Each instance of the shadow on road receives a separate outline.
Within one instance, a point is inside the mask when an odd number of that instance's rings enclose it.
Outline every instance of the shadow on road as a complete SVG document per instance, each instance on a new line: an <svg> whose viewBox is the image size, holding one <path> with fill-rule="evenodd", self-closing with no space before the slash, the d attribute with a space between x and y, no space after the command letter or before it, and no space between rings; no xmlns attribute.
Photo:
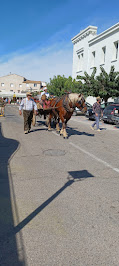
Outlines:
<svg viewBox="0 0 119 266"><path fill-rule="evenodd" d="M14 228L14 232L15 234L17 233L24 227L37 215L46 207L56 198L66 189L74 183L74 182L81 181L81 179L89 178L94 177L94 176L90 174L87 170L83 170L81 171L72 171L68 173L68 178L67 176L68 181L57 191L49 198L42 204L29 215L21 222Z"/></svg>
<svg viewBox="0 0 119 266"><path fill-rule="evenodd" d="M69 174L68 179L74 178L72 179L75 181L80 181L87 178L90 178L95 177L86 170L81 170L83 171L69 171Z"/></svg>
<svg viewBox="0 0 119 266"><path fill-rule="evenodd" d="M68 127L66 128L68 135L69 138L71 135L83 135L87 136L94 137L94 134L92 134L82 131L84 132L82 132L78 130L75 129L77 128Z"/></svg>
<svg viewBox="0 0 119 266"><path fill-rule="evenodd" d="M0 124L0 265L15 265L20 266L25 265L25 262L23 258L20 262L20 260L18 256L18 252L15 234L14 233L14 225L13 214L12 210L11 197L12 197L14 202L14 195L12 195L13 191L12 189L11 191L12 178L9 173L10 169L9 165L11 157L13 157L14 153L18 149L19 143L18 141L11 139L4 138L3 134L2 133L1 122ZM21 242L22 244L22 240L21 238ZM22 247L23 249L23 244Z"/></svg>

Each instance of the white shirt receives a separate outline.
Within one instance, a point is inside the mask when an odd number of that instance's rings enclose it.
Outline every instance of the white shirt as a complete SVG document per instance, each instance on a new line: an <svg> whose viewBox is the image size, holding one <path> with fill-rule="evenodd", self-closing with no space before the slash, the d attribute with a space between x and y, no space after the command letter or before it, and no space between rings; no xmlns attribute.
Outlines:
<svg viewBox="0 0 119 266"><path fill-rule="evenodd" d="M42 93L41 91L41 98L43 94L44 95L45 94L48 99L49 97L50 96L48 92L43 91Z"/></svg>
<svg viewBox="0 0 119 266"><path fill-rule="evenodd" d="M34 109L37 111L37 106L33 99L29 99L28 101L28 98L26 98L22 100L20 106L19 105L19 110L23 110L21 109L31 111Z"/></svg>

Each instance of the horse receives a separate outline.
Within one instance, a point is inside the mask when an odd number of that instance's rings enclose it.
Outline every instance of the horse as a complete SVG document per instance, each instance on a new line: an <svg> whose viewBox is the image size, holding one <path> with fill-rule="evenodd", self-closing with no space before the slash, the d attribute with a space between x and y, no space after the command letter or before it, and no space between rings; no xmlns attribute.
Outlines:
<svg viewBox="0 0 119 266"><path fill-rule="evenodd" d="M61 97L57 97L52 99L50 103L51 108L52 106L52 111L49 115L48 128L49 132L51 129L51 121L52 117L54 117L56 121L56 131L61 133L60 134L61 136L62 134L64 138L67 138L68 136L66 130L67 123L71 117L76 106L77 107L84 113L87 111L87 107L86 106L84 97L82 94L74 93L71 93L64 95ZM59 123L60 119L62 122L62 127L60 131Z"/></svg>

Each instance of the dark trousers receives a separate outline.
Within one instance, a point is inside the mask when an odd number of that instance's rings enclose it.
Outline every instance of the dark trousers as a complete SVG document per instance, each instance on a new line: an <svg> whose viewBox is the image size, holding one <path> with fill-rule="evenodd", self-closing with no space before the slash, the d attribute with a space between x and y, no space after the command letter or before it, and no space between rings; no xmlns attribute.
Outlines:
<svg viewBox="0 0 119 266"><path fill-rule="evenodd" d="M31 129L31 124L33 116L33 111L25 110L23 110L24 124L24 131L27 131Z"/></svg>

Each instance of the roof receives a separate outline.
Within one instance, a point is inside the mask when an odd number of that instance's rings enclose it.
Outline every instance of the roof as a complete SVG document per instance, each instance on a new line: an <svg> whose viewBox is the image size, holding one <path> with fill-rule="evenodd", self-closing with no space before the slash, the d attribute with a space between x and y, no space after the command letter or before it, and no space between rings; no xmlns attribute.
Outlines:
<svg viewBox="0 0 119 266"><path fill-rule="evenodd" d="M79 33L70 40L74 43L78 41L87 35L89 35L91 33L95 34L96 36L97 32L97 27L95 26L88 26L88 27L81 31L79 32L81 33Z"/></svg>
<svg viewBox="0 0 119 266"><path fill-rule="evenodd" d="M97 41L102 39L107 38L108 35L111 34L115 33L116 31L119 32L119 21L118 23L109 28L95 37L89 41L89 45L90 45Z"/></svg>
<svg viewBox="0 0 119 266"><path fill-rule="evenodd" d="M23 83L27 83L40 84L43 82L39 81L29 80L25 80L24 82L23 80Z"/></svg>
<svg viewBox="0 0 119 266"><path fill-rule="evenodd" d="M11 74L10 72L10 74L2 76L0 76L1 77L14 76L12 75L18 76L24 78L26 78L22 76L17 74Z"/></svg>

